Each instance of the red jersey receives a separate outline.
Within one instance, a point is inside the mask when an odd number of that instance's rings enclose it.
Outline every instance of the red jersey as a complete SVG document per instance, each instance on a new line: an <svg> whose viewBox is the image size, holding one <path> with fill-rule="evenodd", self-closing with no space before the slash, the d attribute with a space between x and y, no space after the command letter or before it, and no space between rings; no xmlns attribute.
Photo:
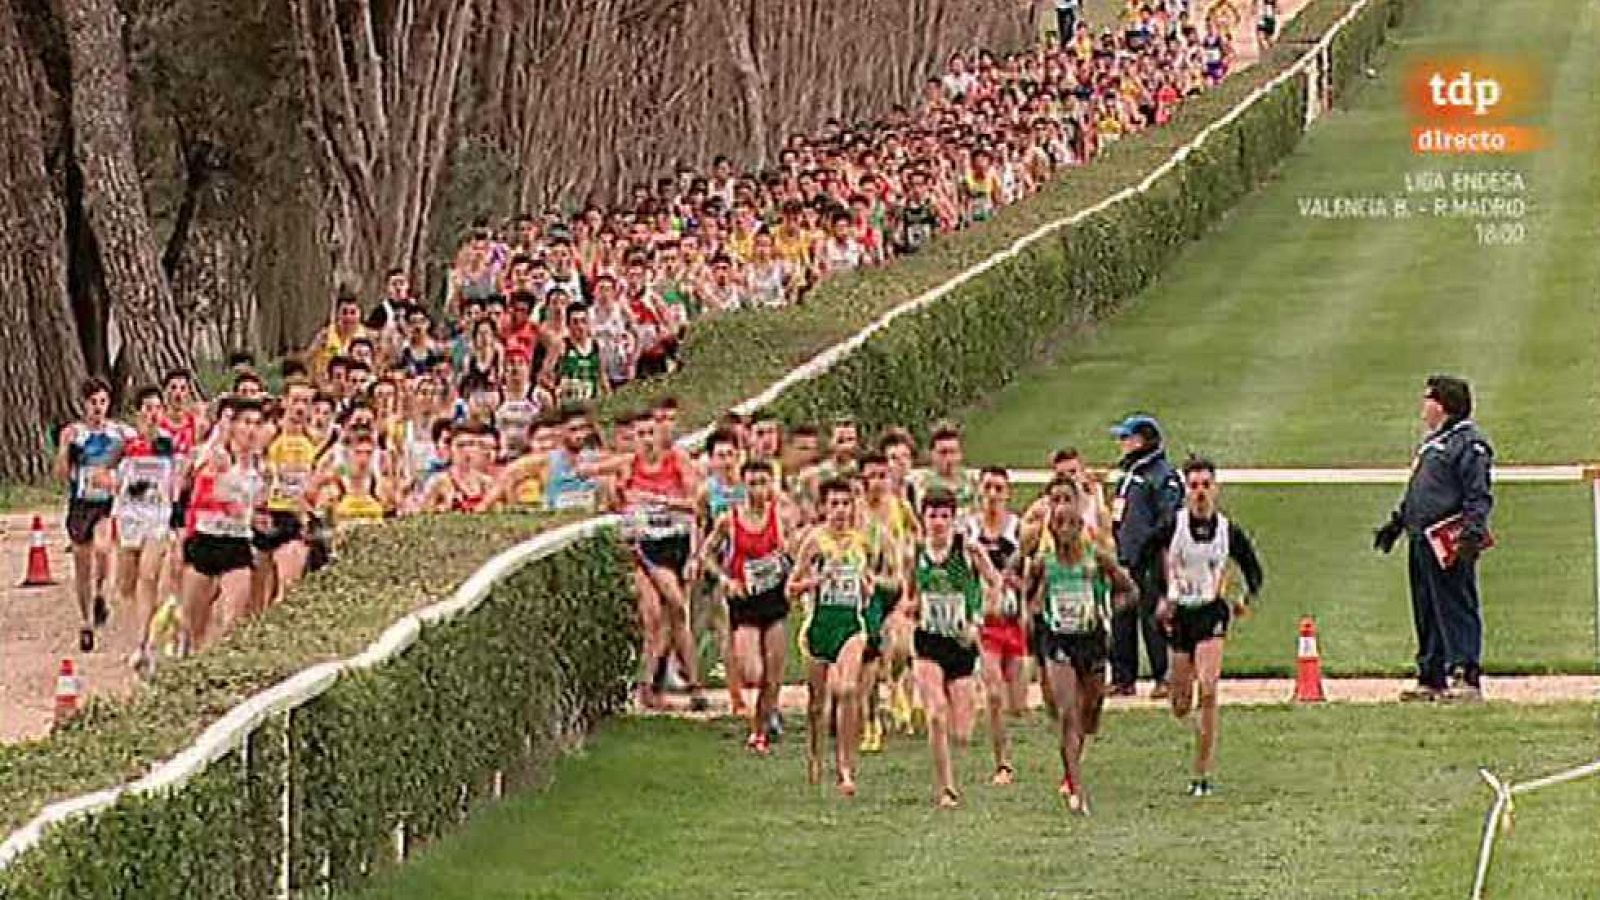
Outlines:
<svg viewBox="0 0 1600 900"><path fill-rule="evenodd" d="M665 497L686 497L688 491L686 479L682 470L679 454L675 450L667 452L653 467L646 461L641 450L636 453L623 489L630 494L642 493Z"/></svg>
<svg viewBox="0 0 1600 900"><path fill-rule="evenodd" d="M743 581L747 578L747 565L754 575L766 575L766 567L777 561L781 546L776 505L769 502L764 521L759 530L752 531L746 528L737 509L732 513L730 557L727 568L730 576Z"/></svg>

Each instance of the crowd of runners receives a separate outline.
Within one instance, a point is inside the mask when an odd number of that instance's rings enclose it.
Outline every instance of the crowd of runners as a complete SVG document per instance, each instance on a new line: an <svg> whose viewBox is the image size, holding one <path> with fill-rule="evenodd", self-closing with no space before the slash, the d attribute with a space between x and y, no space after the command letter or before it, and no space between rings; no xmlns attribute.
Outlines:
<svg viewBox="0 0 1600 900"><path fill-rule="evenodd" d="M1099 729L1113 618L1121 608L1140 606L1169 637L1172 709L1184 717L1199 698L1195 792L1209 793L1221 651L1229 620L1245 607L1224 597L1226 563L1237 561L1252 597L1262 580L1249 540L1215 511L1215 470L1201 459L1184 467L1185 508L1166 520L1146 559L1119 564L1113 539L1125 498L1107 505L1100 481L1074 450L1058 452L1043 496L1017 510L1005 468L965 469L960 431L947 425L932 429L923 468L911 433L891 428L869 445L849 420L819 429L726 414L698 454L682 446L672 400L602 428L583 404L538 417L474 397L454 417L441 415L450 397L427 380L335 401L293 370L276 398L245 368L225 396L211 404L198 401L187 372L135 394L131 425L109 419L110 387L95 379L83 386L85 416L62 431L59 470L70 486L68 516L85 653L111 612L108 593L144 627L131 664L147 675L166 652L184 655L276 601L306 572L331 559L336 531L411 514L525 509L619 513L634 555L634 578L643 640L638 703L659 708L669 679L682 679L695 708L702 708L699 638L713 636L736 715L748 717L748 750L766 756L783 728L776 706L791 643L791 609L809 683L807 774L820 780L827 734L835 736L834 768L840 792L854 794L859 752L880 750L893 727L926 721L941 806L959 804L949 748L973 735L981 683L998 785L1014 778L1005 719L1023 710L1029 682L1036 677L1060 725L1064 796L1075 810L1087 810L1080 763L1083 743ZM1154 563L1165 575L1158 583L1128 573ZM512 365L512 384L526 384L526 365ZM1140 438L1129 431L1123 449L1138 452Z"/></svg>
<svg viewBox="0 0 1600 900"><path fill-rule="evenodd" d="M879 123L828 122L818 135L790 135L768 170L740 173L722 156L704 173L684 165L655 183L635 184L614 206L519 215L499 230L482 220L458 249L441 311L415 302L404 274L394 273L389 294L368 319L337 320L316 350L323 365L365 334L378 358L400 358L416 369L432 365L454 379L481 375L493 382L512 352L530 357L536 394L543 400L584 401L590 386L563 382L552 367L576 313L601 354L597 392L673 369L686 330L703 316L796 303L822 279L921 251L935 236L987 220L1000 208L1034 193L1063 168L1081 165L1124 136L1167 121L1180 103L1223 80L1235 52L1226 25L1191 12L1189 0L1130 3L1124 20L1097 32L1081 21L1061 44L1001 58L987 52L958 53L928 85L915 110L898 105Z"/></svg>

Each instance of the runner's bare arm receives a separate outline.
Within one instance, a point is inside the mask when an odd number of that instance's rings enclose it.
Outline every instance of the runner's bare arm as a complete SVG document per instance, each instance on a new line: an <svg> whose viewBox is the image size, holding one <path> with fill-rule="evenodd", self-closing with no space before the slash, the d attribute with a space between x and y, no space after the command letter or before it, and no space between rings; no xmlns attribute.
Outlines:
<svg viewBox="0 0 1600 900"><path fill-rule="evenodd" d="M59 437L59 444L54 465L55 476L61 480L66 480L70 477L71 463L69 458L70 450L76 438L77 432L77 425L68 425L62 431Z"/></svg>
<svg viewBox="0 0 1600 900"><path fill-rule="evenodd" d="M787 583L786 592L791 599L800 597L815 589L820 580L814 573L815 561L817 550L813 535L808 535L801 542L796 557L795 567Z"/></svg>

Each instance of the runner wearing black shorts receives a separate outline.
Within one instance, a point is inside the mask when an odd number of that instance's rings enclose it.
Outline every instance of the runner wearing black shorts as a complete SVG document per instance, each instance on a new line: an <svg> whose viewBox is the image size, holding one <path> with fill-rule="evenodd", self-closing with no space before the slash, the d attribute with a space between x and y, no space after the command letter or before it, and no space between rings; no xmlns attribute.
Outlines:
<svg viewBox="0 0 1600 900"><path fill-rule="evenodd" d="M760 756L770 754L770 719L776 709L787 655L786 619L789 609L786 588L789 566L785 551L786 530L779 513L772 466L764 461L746 461L741 468L742 499L715 519L701 555L704 571L717 580L727 601L732 648L729 670L730 691L740 691L745 684L759 689L756 703L749 707L749 725L746 748Z"/></svg>
<svg viewBox="0 0 1600 900"><path fill-rule="evenodd" d="M67 426L61 433L55 467L56 476L68 482L68 503L65 525L72 547L75 592L81 616L79 643L81 652L91 652L95 645L95 630L107 621L110 611L103 592L112 566L111 516L116 488L115 471L132 429L108 418L111 399L110 386L100 378L89 378L82 386L79 393L84 405L84 419Z"/></svg>
<svg viewBox="0 0 1600 900"><path fill-rule="evenodd" d="M1089 808L1082 775L1082 752L1087 739L1097 732L1104 700L1106 663L1109 653L1109 624L1113 608L1137 598L1137 589L1109 552L1095 545L1083 532L1082 516L1075 495L1063 494L1058 500L1054 495L1049 505L1049 544L1028 561L1028 588L1044 618L1042 641L1048 674L1057 703L1063 776L1059 791L1072 812L1087 816Z"/></svg>
<svg viewBox="0 0 1600 900"><path fill-rule="evenodd" d="M918 623L913 636L914 657L913 672L926 712L938 807L951 809L960 805L960 794L956 787L950 751L951 735L959 746L970 740L974 717L972 683L979 654L979 626L984 616L998 612L1002 579L981 546L956 530L958 501L953 493L937 488L923 502L924 539L916 544L907 567L907 607Z"/></svg>
<svg viewBox="0 0 1600 900"><path fill-rule="evenodd" d="M1225 639L1232 619L1248 614L1250 600L1259 593L1265 577L1252 544L1243 530L1217 510L1217 482L1214 464L1207 460L1194 457L1183 468L1186 485L1185 504L1173 523L1157 535L1153 545L1165 548L1167 594L1158 608L1158 619L1167 630L1172 659L1171 709L1176 718L1184 721L1197 705L1194 775L1187 790L1191 797L1208 797L1215 791L1211 782L1219 724L1219 689ZM1225 597L1231 559L1244 575L1247 591L1245 599L1232 603Z"/></svg>

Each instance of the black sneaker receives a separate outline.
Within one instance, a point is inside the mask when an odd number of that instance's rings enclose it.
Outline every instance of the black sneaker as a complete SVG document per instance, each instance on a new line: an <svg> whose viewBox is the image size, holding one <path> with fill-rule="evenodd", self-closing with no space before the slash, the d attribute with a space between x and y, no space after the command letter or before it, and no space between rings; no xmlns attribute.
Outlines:
<svg viewBox="0 0 1600 900"><path fill-rule="evenodd" d="M1203 798L1212 796L1214 792L1214 788L1207 779L1196 779L1191 781L1189 788L1187 792L1188 796L1196 798Z"/></svg>
<svg viewBox="0 0 1600 900"><path fill-rule="evenodd" d="M110 612L109 607L104 597L100 595L96 595L93 599L93 623L96 628L103 626L108 621Z"/></svg>
<svg viewBox="0 0 1600 900"><path fill-rule="evenodd" d="M766 725L766 732L769 742L776 742L782 738L784 731L781 715L774 709L769 715Z"/></svg>
<svg viewBox="0 0 1600 900"><path fill-rule="evenodd" d="M95 631L91 628L84 628L80 630L79 641L80 652L87 653L93 652L95 645Z"/></svg>
<svg viewBox="0 0 1600 900"><path fill-rule="evenodd" d="M707 711L710 706L709 701L697 690L690 696L690 707L691 711L698 713Z"/></svg>

